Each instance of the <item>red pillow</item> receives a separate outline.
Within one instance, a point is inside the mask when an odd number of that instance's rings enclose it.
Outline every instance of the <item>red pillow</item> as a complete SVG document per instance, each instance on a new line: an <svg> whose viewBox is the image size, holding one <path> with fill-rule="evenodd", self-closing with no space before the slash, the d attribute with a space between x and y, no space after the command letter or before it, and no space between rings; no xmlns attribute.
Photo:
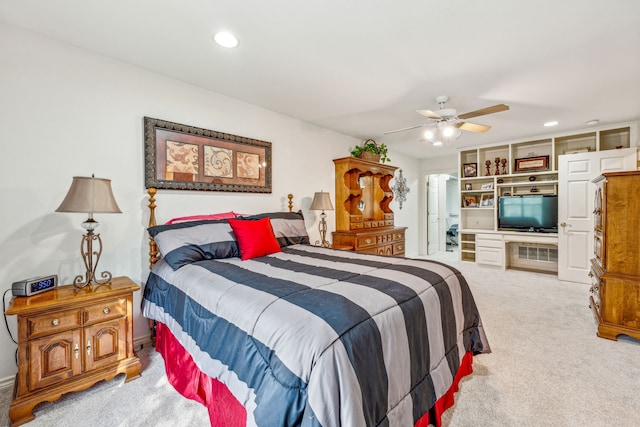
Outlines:
<svg viewBox="0 0 640 427"><path fill-rule="evenodd" d="M271 225L270 218L266 217L258 220L227 219L236 237L242 261L274 253L281 252L280 246L276 239Z"/></svg>

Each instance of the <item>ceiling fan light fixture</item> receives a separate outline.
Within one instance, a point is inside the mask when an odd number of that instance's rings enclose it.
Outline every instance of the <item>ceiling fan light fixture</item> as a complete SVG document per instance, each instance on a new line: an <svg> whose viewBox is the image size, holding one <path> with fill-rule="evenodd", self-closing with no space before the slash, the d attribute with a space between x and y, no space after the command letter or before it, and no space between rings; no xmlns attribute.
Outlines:
<svg viewBox="0 0 640 427"><path fill-rule="evenodd" d="M442 135L445 137L449 138L455 135L456 128L454 126L448 125L442 128Z"/></svg>

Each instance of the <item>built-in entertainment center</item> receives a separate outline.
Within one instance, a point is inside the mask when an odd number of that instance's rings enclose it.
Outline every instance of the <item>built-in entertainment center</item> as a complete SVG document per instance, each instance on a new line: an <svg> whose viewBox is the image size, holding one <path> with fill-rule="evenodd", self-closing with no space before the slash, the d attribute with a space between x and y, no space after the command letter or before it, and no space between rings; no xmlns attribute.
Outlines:
<svg viewBox="0 0 640 427"><path fill-rule="evenodd" d="M460 196L459 248L461 260L505 268L517 268L547 272L558 272L558 201L563 195L559 194L558 168L560 155L624 148L631 148L631 134L636 132L633 123L587 130L577 133L459 150Z"/></svg>

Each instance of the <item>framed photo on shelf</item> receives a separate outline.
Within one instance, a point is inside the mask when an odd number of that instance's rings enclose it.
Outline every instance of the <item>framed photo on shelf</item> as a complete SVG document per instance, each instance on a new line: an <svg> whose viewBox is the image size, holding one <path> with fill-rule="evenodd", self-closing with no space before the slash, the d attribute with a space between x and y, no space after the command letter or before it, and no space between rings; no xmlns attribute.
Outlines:
<svg viewBox="0 0 640 427"><path fill-rule="evenodd" d="M515 168L516 172L532 171L541 170L549 170L549 155L545 156L540 156L516 159Z"/></svg>
<svg viewBox="0 0 640 427"><path fill-rule="evenodd" d="M493 183L486 183L481 185L481 190L493 190Z"/></svg>
<svg viewBox="0 0 640 427"><path fill-rule="evenodd" d="M481 198L480 205L482 207L492 207L494 204L494 195L492 194L483 194Z"/></svg>
<svg viewBox="0 0 640 427"><path fill-rule="evenodd" d="M474 177L478 176L477 173L477 163L464 163L463 166L463 171L464 177Z"/></svg>
<svg viewBox="0 0 640 427"><path fill-rule="evenodd" d="M465 196L464 199L464 207L478 207L478 200L477 196Z"/></svg>
<svg viewBox="0 0 640 427"><path fill-rule="evenodd" d="M467 191L471 191L472 189L472 184L470 183L465 183L465 190Z"/></svg>

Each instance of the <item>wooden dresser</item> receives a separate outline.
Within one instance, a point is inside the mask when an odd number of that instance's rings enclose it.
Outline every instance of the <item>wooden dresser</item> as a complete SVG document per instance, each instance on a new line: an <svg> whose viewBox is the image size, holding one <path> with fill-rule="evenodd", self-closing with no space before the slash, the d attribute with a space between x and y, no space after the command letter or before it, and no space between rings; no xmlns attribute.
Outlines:
<svg viewBox="0 0 640 427"><path fill-rule="evenodd" d="M86 389L100 380L110 380L120 373L126 373L126 382L139 376L141 364L133 348L133 292L140 288L127 277L117 277L109 284L78 289L71 285L61 286L54 290L28 297L14 297L5 314L18 316L18 372L16 376L14 394L9 413L13 426L18 426L33 419L32 409L40 402L57 400L65 393Z"/></svg>
<svg viewBox="0 0 640 427"><path fill-rule="evenodd" d="M592 279L590 302L598 327L598 336L616 340L618 335L623 334L640 340L640 171L605 173L592 181L596 184L594 207L594 257L591 261L590 275Z"/></svg>
<svg viewBox="0 0 640 427"><path fill-rule="evenodd" d="M353 251L386 255L405 256L405 233L406 227L395 227L394 222L394 215L389 206L394 196L389 184L397 167L351 157L333 159L335 166L336 230L333 234L333 245L342 248L349 247Z"/></svg>

